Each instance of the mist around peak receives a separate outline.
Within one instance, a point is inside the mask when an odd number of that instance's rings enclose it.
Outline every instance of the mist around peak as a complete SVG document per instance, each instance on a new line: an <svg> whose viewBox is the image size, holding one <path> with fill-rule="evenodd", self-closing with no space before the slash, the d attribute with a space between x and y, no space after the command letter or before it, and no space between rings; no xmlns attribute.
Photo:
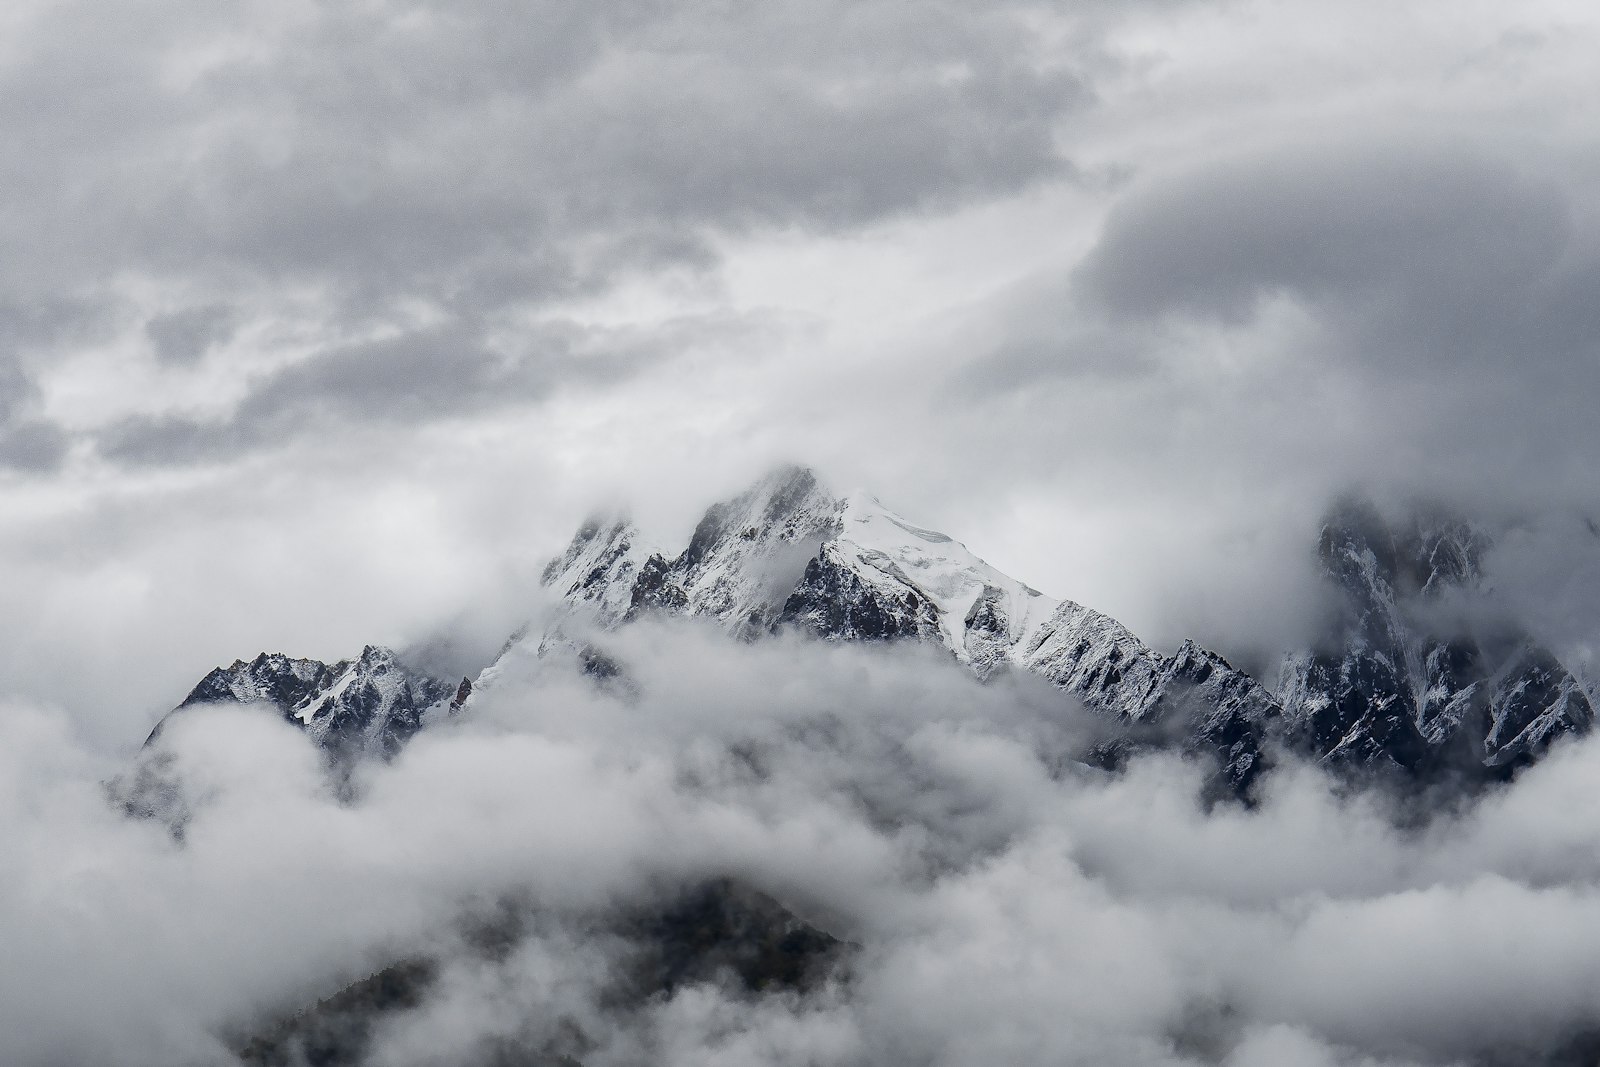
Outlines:
<svg viewBox="0 0 1600 1067"><path fill-rule="evenodd" d="M74 745L55 715L14 707L2 821L11 865L0 902L12 949L1 975L0 1054L9 1062L230 1063L228 1049L392 964L427 959L431 978L410 1002L371 1015L361 1063L487 1065L513 1053L585 1064L764 1062L837 1064L1015 1062L1242 1065L1280 1054L1285 1064L1549 1062L1600 1023L1590 996L1600 945L1600 910L1589 888L1600 823L1586 816L1596 743L1570 740L1507 786L1427 814L1378 790L1352 794L1321 770L1286 759L1254 808L1203 801L1204 767L1163 752L1137 756L1116 776L1073 762L1095 719L1065 693L1021 675L984 681L919 645L827 644L787 637L749 644L692 621L657 620L617 632L613 649L633 684L607 689L574 669L507 676L448 727L422 730L393 760L365 762L343 796L331 789L310 739L270 713L212 708L173 721L165 740L189 817L182 837L109 808L98 782L110 769ZM653 910L720 879L775 903L750 912L777 941L804 929L851 947L798 986L751 984L716 965L644 1001L619 994L665 935Z"/></svg>

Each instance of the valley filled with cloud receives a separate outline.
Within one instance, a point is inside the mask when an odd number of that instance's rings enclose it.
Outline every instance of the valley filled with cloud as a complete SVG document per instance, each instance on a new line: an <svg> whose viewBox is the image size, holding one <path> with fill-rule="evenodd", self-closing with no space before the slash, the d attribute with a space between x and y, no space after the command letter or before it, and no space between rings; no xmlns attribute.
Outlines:
<svg viewBox="0 0 1600 1067"><path fill-rule="evenodd" d="M1020 677L982 684L923 650L781 641L739 646L706 627L682 624L632 627L613 644L630 681L610 690L551 664L497 683L471 718L424 731L392 764L366 764L339 797L308 741L267 711L202 709L173 721L162 750L185 812L179 839L158 819L128 819L104 803L106 765L75 749L51 715L13 707L6 768L4 1057L8 1062L225 1063L225 1043L400 959L436 959L436 973L413 1007L378 1014L368 1040L373 1063L724 1063L916 1063L1339 1064L1584 1062L1593 1053L1600 908L1594 741L1574 742L1480 802L1442 801L1425 818L1382 791L1352 793L1317 769L1290 764L1274 772L1258 807L1201 804L1199 767L1157 755L1114 777L1070 761L1084 713L1048 687ZM615 994L630 948L626 909L719 878L750 888L845 944L827 972L801 987L751 991L723 971L639 1002ZM495 953L473 945L474 922L508 929Z"/></svg>

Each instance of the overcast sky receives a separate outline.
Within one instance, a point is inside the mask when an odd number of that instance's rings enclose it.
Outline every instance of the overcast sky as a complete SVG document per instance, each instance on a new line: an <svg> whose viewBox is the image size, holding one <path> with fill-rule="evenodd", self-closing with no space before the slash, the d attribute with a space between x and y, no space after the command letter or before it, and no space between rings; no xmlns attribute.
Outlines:
<svg viewBox="0 0 1600 1067"><path fill-rule="evenodd" d="M23 0L0 11L0 582L0 684L8 695L65 709L96 744L128 747L212 665L267 649L334 659L375 641L405 646L456 624L488 643L526 607L531 576L594 504L624 498L668 538L776 460L811 462L840 490L861 486L1039 588L1109 611L1161 646L1192 632L1228 651L1275 632L1302 589L1318 512L1338 490L1437 497L1521 528L1511 566L1571 632L1593 624L1600 578L1581 520L1600 511L1600 215L1600 11L1580 0L923 2L895 0L611 0L96 4Z"/></svg>
<svg viewBox="0 0 1600 1067"><path fill-rule="evenodd" d="M591 509L623 502L669 547L705 509L782 461L811 464L839 492L861 487L1039 589L1111 613L1165 652L1190 635L1262 674L1314 613L1317 518L1340 493L1447 503L1495 529L1494 593L1590 684L1600 675L1600 5L1588 0L375 0L13 0L0 6L0 798L0 1062L220 1063L227 1034L424 948L445 966L429 999L379 1036L375 1063L437 1067L492 1037L539 1038L571 1008L603 1041L591 1064L1073 1063L1245 1067L1444 1067L1490 1051L1525 1064L1600 1026L1600 737L1566 744L1507 788L1428 818L1285 761L1254 810L1197 805L1198 769L1157 756L1114 778L1070 771L1083 723L1044 682L1016 674L983 685L927 648L776 640L737 647L690 626L640 624L615 636L630 684L598 688L556 669L480 688L472 713L361 769L337 798L304 735L258 709L198 710L134 763L148 728L213 666L268 650L335 660L376 642L470 665L537 607L537 574ZM848 991L730 1000L708 985L615 1024L603 979L620 963L589 925L613 903L728 873L833 920L861 946ZM447 941L463 911L520 892L547 918L491 967ZM167 776L190 817L183 841L111 804L136 766Z"/></svg>

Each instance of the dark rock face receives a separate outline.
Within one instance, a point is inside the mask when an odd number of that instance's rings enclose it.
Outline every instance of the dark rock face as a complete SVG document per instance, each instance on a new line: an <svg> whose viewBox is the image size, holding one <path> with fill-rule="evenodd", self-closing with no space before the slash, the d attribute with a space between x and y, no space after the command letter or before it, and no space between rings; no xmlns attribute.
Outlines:
<svg viewBox="0 0 1600 1067"><path fill-rule="evenodd" d="M420 728L423 716L431 707L465 701L472 688L466 679L458 686L410 668L387 649L368 645L357 659L329 664L307 659L296 659L279 654L263 654L248 663L242 661L211 671L171 714L178 714L191 707L219 703L264 703L276 707L286 720L304 730L314 741L340 759L369 754L392 755ZM170 715L159 723L145 744L156 741Z"/></svg>
<svg viewBox="0 0 1600 1067"><path fill-rule="evenodd" d="M1325 650L1312 652L1304 667L1303 686L1312 696L1303 702L1306 713L1295 740L1302 747L1334 762L1361 764L1392 762L1409 771L1417 767L1429 748L1416 727L1416 699L1407 667L1406 632L1396 610L1396 584L1400 581L1402 562L1415 565L1415 557L1402 554L1401 546L1375 510L1360 501L1342 504L1320 531L1318 553L1324 571L1343 593L1342 612Z"/></svg>
<svg viewBox="0 0 1600 1067"><path fill-rule="evenodd" d="M677 612L687 607L687 598L683 590L672 577L672 566L660 554L652 554L640 569L629 597L629 618L645 611Z"/></svg>
<svg viewBox="0 0 1600 1067"><path fill-rule="evenodd" d="M1368 504L1344 502L1330 513L1319 538L1319 559L1336 596L1336 611L1321 647L1293 657L1286 665L1281 690L1292 742L1329 764L1365 768L1392 768L1423 779L1463 774L1486 781L1538 756L1556 737L1588 730L1594 713L1579 684L1548 650L1539 647L1507 619L1484 635L1481 612L1451 619L1451 604L1483 604L1482 561L1490 540L1467 523L1425 512L1393 528Z"/></svg>
<svg viewBox="0 0 1600 1067"><path fill-rule="evenodd" d="M349 660L328 664L316 660L291 658L279 653L262 653L248 663L237 660L229 667L215 669L200 682L181 703L179 707L222 702L263 702L275 705L286 712L296 709L327 688L350 666Z"/></svg>
<svg viewBox="0 0 1600 1067"><path fill-rule="evenodd" d="M800 582L785 601L776 625L793 625L816 636L848 640L885 640L932 637L938 633L938 619L933 605L910 588L897 598L885 595L881 590L866 583L826 548L807 565Z"/></svg>
<svg viewBox="0 0 1600 1067"><path fill-rule="evenodd" d="M420 728L422 716L429 708L452 699L459 687L409 669L388 650L369 645L352 667L321 695L302 710L313 732L321 727L320 741L326 748L349 749L352 756L375 745L384 754L391 755Z"/></svg>
<svg viewBox="0 0 1600 1067"><path fill-rule="evenodd" d="M1483 655L1476 642L1469 639L1453 638L1429 642L1423 664L1425 685L1418 711L1417 726L1423 738L1431 744L1444 744L1454 735L1486 734L1487 726L1480 714L1486 709L1477 690L1484 675Z"/></svg>
<svg viewBox="0 0 1600 1067"><path fill-rule="evenodd" d="M473 689L472 680L467 677L463 677L449 706L449 710L451 714L459 713L471 696Z"/></svg>
<svg viewBox="0 0 1600 1067"><path fill-rule="evenodd" d="M1535 759L1555 739L1565 734L1585 733L1592 727L1594 715L1591 703L1573 677L1549 651L1529 642L1523 644L1489 680L1488 717L1491 725L1484 742L1485 764L1496 767L1511 767Z"/></svg>
<svg viewBox="0 0 1600 1067"><path fill-rule="evenodd" d="M1304 732L1294 737L1299 746L1334 763L1367 764L1392 763L1405 770L1418 770L1429 749L1412 718L1413 695L1392 664L1379 655L1354 653L1341 657L1317 653L1305 671L1305 688L1325 696L1321 702L1309 703Z"/></svg>

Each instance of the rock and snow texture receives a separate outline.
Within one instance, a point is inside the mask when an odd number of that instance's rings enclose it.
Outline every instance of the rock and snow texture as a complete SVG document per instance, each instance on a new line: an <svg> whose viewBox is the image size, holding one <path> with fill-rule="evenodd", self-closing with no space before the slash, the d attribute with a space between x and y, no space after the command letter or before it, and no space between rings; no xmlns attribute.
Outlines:
<svg viewBox="0 0 1600 1067"><path fill-rule="evenodd" d="M938 646L983 678L1005 668L1036 672L1071 693L1137 744L1169 743L1220 754L1229 782L1242 787L1257 770L1270 696L1215 655L1188 645L1170 660L1147 647L1114 620L1076 604L1059 602L997 570L945 534L913 525L864 493L838 495L823 487L810 470L790 467L773 472L743 494L709 508L681 552L671 557L652 549L629 520L615 516L585 522L565 551L546 566L541 578L557 604L552 617L513 636L497 661L480 675L476 686L493 686L511 661L571 653L589 674L611 676L617 668L590 638L652 611L704 618L745 639L793 628L824 640L918 640ZM356 661L328 664L273 655L219 669L203 680L183 706L222 700L271 703L321 745L343 751L392 751L418 729L428 708L462 706L474 688L469 682L457 687L408 669L386 650L369 648Z"/></svg>
<svg viewBox="0 0 1600 1067"><path fill-rule="evenodd" d="M350 665L344 661L331 665L316 660L291 658L280 653L262 653L250 662L237 660L230 666L216 669L201 680L179 707L224 702L273 704L290 715L326 688Z"/></svg>
<svg viewBox="0 0 1600 1067"><path fill-rule="evenodd" d="M1006 661L1048 621L1057 602L989 566L951 537L910 524L864 493L837 495L821 486L811 471L790 466L776 471L739 496L709 508L684 549L674 557L641 549L637 532L626 521L587 522L566 552L545 571L545 584L568 609L542 634L527 634L520 643L544 646L574 618L609 628L650 611L713 619L737 637L755 637L789 626L827 639L870 640L913 637L937 643L985 676Z"/></svg>
<svg viewBox="0 0 1600 1067"><path fill-rule="evenodd" d="M1220 760L1222 780L1233 790L1245 790L1264 767L1264 751L1281 712L1276 701L1264 687L1219 656L1187 640L1170 659L1148 647L1116 620L1070 601L1063 603L1022 652L1020 665L1079 697L1089 708L1111 716L1125 731L1102 750L1101 756L1115 762L1132 750L1166 746L1215 755Z"/></svg>
<svg viewBox="0 0 1600 1067"><path fill-rule="evenodd" d="M1187 641L1171 657L1149 647L1114 619L1072 601L1057 601L1000 572L946 535L911 524L866 494L835 495L804 468L777 470L743 493L709 508L680 553L670 556L650 545L626 518L591 519L541 575L555 603L551 617L514 635L476 684L491 685L513 660L570 652L589 674L608 679L620 669L596 644L599 635L650 612L703 618L746 640L790 628L827 640L915 640L936 645L984 679L1004 668L1034 673L1075 697L1107 724L1112 737L1095 756L1113 764L1143 748L1168 747L1215 756L1228 789L1246 790L1278 740L1336 766L1392 766L1420 774L1465 766L1493 776L1529 760L1563 734L1588 729L1594 714L1582 687L1554 656L1509 624L1482 633L1481 613L1451 613L1450 607L1481 593L1485 535L1460 521L1424 516L1394 530L1370 507L1346 502L1331 514L1319 535L1318 554L1339 606L1321 646L1288 657L1275 695L1216 654ZM338 751L393 751L416 731L431 708L459 709L473 691L409 669L385 649L367 648L356 661L329 664L268 654L212 672L182 705L220 701L269 702L320 744ZM1475 626L1439 621L1471 616Z"/></svg>
<svg viewBox="0 0 1600 1067"><path fill-rule="evenodd" d="M1147 647L1115 620L1074 603L1057 601L997 570L948 535L914 525L863 492L839 496L822 487L809 470L785 467L734 499L710 507L679 556L642 555L635 530L623 522L588 522L565 553L546 570L546 583L571 613L609 628L648 610L708 618L744 638L792 627L826 640L918 640L939 646L983 678L1004 667L1037 673L1078 698L1120 732L1119 748L1167 744L1219 756L1230 788L1244 788L1258 771L1276 703L1267 691L1214 654L1188 643L1170 659ZM506 654L517 655L573 643L566 636L567 619L559 616L543 633L524 636ZM607 583L624 584L626 595Z"/></svg>
<svg viewBox="0 0 1600 1067"><path fill-rule="evenodd" d="M1021 663L1025 668L1078 695L1091 708L1131 719L1138 715L1163 668L1165 660L1114 619L1069 600L1062 603L1022 651Z"/></svg>
<svg viewBox="0 0 1600 1067"><path fill-rule="evenodd" d="M1319 560L1335 595L1335 612L1320 647L1290 656L1282 672L1280 690L1289 736L1299 745L1331 763L1396 766L1408 772L1429 774L1473 768L1506 769L1536 757L1557 736L1589 729L1594 713L1580 685L1552 654L1490 609L1481 567L1489 539L1470 524L1433 515L1416 516L1393 528L1369 505L1346 500L1329 514L1318 541Z"/></svg>
<svg viewBox="0 0 1600 1067"><path fill-rule="evenodd" d="M1221 762L1223 779L1236 789L1244 789L1264 767L1264 750L1277 728L1282 712L1277 700L1253 678L1231 666L1225 659L1187 640L1167 662L1135 720L1135 737L1153 733L1155 742L1172 740L1175 730L1181 743L1190 750L1215 752Z"/></svg>
<svg viewBox="0 0 1600 1067"><path fill-rule="evenodd" d="M527 634L514 644L549 647L572 619L610 628L650 610L711 619L739 637L755 637L789 625L829 639L883 639L915 637L938 643L985 675L1004 662L1048 620L1057 602L997 571L950 537L909 524L867 494L836 495L821 486L811 471L790 467L776 471L739 496L709 508L684 549L673 558L643 549L637 531L625 520L587 522L567 550L545 570L544 584L567 609L544 632Z"/></svg>
<svg viewBox="0 0 1600 1067"><path fill-rule="evenodd" d="M784 467L738 497L711 507L697 526L685 550L670 562L658 555L652 558L655 567L638 587L633 601L636 610L657 608L717 619L735 634L751 636L770 631L788 594L822 544L837 535L843 502L822 488L810 471Z"/></svg>
<svg viewBox="0 0 1600 1067"><path fill-rule="evenodd" d="M830 639L918 637L941 645L984 677L1011 660L1016 649L1040 629L1057 604L1054 600L996 570L949 536L909 524L869 495L855 494L841 502L837 518L837 534L822 544L784 599L778 621Z"/></svg>
<svg viewBox="0 0 1600 1067"><path fill-rule="evenodd" d="M465 682L452 684L408 667L387 648L367 646L355 660L330 663L266 653L210 672L172 714L194 706L223 702L271 704L319 745L338 754L393 753L421 727L424 714L433 709L446 709L465 698L471 687ZM162 729L159 723L149 739L154 742Z"/></svg>
<svg viewBox="0 0 1600 1067"><path fill-rule="evenodd" d="M541 583L566 605L590 607L599 622L615 625L627 616L632 607L631 598L638 575L652 554L644 545L632 522L622 517L592 518L582 526L563 555L551 561L542 572Z"/></svg>

